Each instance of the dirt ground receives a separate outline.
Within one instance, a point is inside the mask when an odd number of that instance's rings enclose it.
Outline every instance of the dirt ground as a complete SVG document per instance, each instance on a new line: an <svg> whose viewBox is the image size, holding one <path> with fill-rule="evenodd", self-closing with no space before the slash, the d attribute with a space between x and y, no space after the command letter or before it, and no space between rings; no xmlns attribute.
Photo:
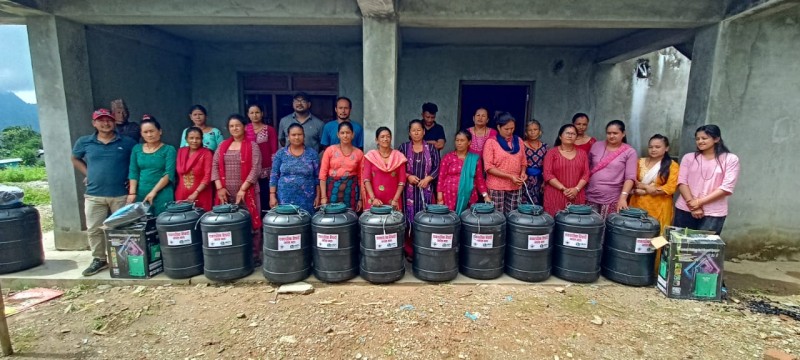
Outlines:
<svg viewBox="0 0 800 360"><path fill-rule="evenodd" d="M654 289L617 286L569 286L563 289L550 286L454 285L317 285L314 293L306 295L279 295L269 284L200 286L114 287L107 286L71 288L60 298L8 319L18 359L363 359L760 359L768 348L800 354L800 323L790 317L756 314L744 308L745 301L722 303L668 300ZM798 294L776 299L790 305L800 303Z"/></svg>

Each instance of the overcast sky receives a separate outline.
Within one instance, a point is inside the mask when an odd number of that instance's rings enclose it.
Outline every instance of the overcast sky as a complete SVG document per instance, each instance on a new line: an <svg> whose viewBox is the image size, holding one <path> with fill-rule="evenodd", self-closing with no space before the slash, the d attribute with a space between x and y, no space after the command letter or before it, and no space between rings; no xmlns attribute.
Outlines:
<svg viewBox="0 0 800 360"><path fill-rule="evenodd" d="M31 61L26 29L25 25L0 25L0 92L12 91L20 98L29 103L36 103L33 79Z"/></svg>

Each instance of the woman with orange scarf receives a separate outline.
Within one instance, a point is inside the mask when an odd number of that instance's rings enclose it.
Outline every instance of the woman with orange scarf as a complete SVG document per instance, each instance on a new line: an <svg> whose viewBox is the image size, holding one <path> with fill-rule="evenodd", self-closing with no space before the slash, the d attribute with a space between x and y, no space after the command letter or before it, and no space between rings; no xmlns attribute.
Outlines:
<svg viewBox="0 0 800 360"><path fill-rule="evenodd" d="M208 149L203 147L203 133L201 129L196 127L189 127L186 132L186 141L189 146L179 148L177 152L177 164L176 168L178 176L178 184L175 190L175 199L178 201L187 201L192 202L197 206L207 211L211 210L213 202L213 196L211 184L212 163L214 154Z"/></svg>
<svg viewBox="0 0 800 360"><path fill-rule="evenodd" d="M253 254L256 264L261 264L261 238L260 234L261 226L259 191L258 183L261 164L261 155L257 144L248 140L245 135L245 128L246 122L241 115L235 114L228 117L227 126L231 136L222 142L214 155L212 173L212 179L215 183L217 190L217 196L215 204L224 204L228 203L243 204L251 215L251 223L253 231Z"/></svg>

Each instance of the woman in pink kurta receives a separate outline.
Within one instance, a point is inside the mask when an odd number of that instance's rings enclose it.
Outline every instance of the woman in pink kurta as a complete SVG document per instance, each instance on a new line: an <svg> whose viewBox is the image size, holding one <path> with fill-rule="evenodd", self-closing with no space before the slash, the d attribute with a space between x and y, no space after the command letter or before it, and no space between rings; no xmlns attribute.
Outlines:
<svg viewBox="0 0 800 360"><path fill-rule="evenodd" d="M559 211L564 209L569 204L585 204L585 187L589 180L589 164L587 154L582 150L578 149L574 142L577 134L575 126L567 123L560 128L553 148L546 153L543 166L543 179L545 183L543 206L546 212L553 216Z"/></svg>
<svg viewBox="0 0 800 360"><path fill-rule="evenodd" d="M686 154L681 160L678 178L678 189L681 195L675 205L676 209L673 223L675 226L701 230L709 230L720 234L728 213L728 197L733 194L740 170L739 159L735 154L731 153L722 140L721 132L718 126L709 124L702 126L696 130L695 137L697 152Z"/></svg>
<svg viewBox="0 0 800 360"><path fill-rule="evenodd" d="M391 205L396 211L401 211L400 201L405 183L406 175L405 167L406 159L404 155L391 147L392 138L391 131L385 127L380 127L376 132L377 149L369 151L364 157L361 176L364 194L362 198L364 202L363 208L368 211L372 206L385 205Z"/></svg>
<svg viewBox="0 0 800 360"><path fill-rule="evenodd" d="M587 203L605 219L610 214L629 207L627 202L636 180L638 157L637 153L631 146L626 143L625 132L625 124L619 120L613 120L606 125L606 140L598 142L593 145L589 154L589 159L591 175L586 191Z"/></svg>
<svg viewBox="0 0 800 360"><path fill-rule="evenodd" d="M469 149L469 151L480 156L482 155L486 140L497 136L497 131L488 127L488 110L484 108L478 108L473 117L474 126L467 129L472 137L471 143Z"/></svg>
<svg viewBox="0 0 800 360"><path fill-rule="evenodd" d="M269 177L272 167L273 157L278 148L277 133L274 127L268 125L263 121L264 111L263 107L257 104L253 104L248 107L248 117L251 122L245 126L245 135L248 140L256 144L259 148L261 155L261 169L258 182L261 189L269 189ZM269 192L265 190L260 192L260 201L262 214L269 209Z"/></svg>
<svg viewBox="0 0 800 360"><path fill-rule="evenodd" d="M520 190L526 180L526 161L522 139L514 134L515 120L512 115L506 112L499 115L496 120L498 134L495 138L491 138L486 142L483 151L484 166L487 174L487 188L497 210L505 214L516 209L520 200Z"/></svg>
<svg viewBox="0 0 800 360"><path fill-rule="evenodd" d="M455 135L455 151L447 154L443 157L440 166L437 200L439 204L444 204L459 214L471 205L477 202L479 195L485 202L491 202L483 175L483 167L477 154L469 152L472 136L468 131L462 130Z"/></svg>
<svg viewBox="0 0 800 360"><path fill-rule="evenodd" d="M343 203L356 212L360 212L362 205L360 198L360 175L364 153L353 145L354 131L351 122L340 122L337 135L340 143L326 147L322 157L319 175L320 185L320 203L324 205L330 203Z"/></svg>

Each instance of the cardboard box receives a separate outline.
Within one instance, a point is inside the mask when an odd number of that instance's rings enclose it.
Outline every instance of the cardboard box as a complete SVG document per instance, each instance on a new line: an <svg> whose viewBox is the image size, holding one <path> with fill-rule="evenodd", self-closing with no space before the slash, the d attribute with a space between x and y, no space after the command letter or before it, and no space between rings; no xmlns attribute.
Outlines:
<svg viewBox="0 0 800 360"><path fill-rule="evenodd" d="M155 276L163 271L163 264L158 234L156 227L156 218L153 217L124 227L113 229L106 229L105 233L109 262L110 273L112 278L123 278L146 279Z"/></svg>
<svg viewBox="0 0 800 360"><path fill-rule="evenodd" d="M662 255L658 269L657 288L669 298L703 300L721 300L721 288L723 279L724 261L724 250L725 244L719 236L705 231L698 231L686 229L672 228L669 232L669 239L658 238L654 239L653 244L656 248L662 247Z"/></svg>

